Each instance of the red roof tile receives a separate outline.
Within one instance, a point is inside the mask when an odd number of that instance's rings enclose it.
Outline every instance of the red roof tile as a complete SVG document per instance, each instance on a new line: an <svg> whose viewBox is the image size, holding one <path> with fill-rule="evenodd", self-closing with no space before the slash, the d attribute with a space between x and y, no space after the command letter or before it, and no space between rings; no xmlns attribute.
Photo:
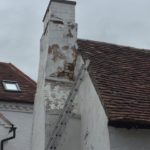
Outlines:
<svg viewBox="0 0 150 150"><path fill-rule="evenodd" d="M128 47L121 46L102 42L98 42L86 40L78 40L79 51L84 59L90 59L90 68L89 72L101 101L104 106L107 115L109 119L109 124L120 127L122 126L131 127L150 127L150 51Z"/></svg>
<svg viewBox="0 0 150 150"><path fill-rule="evenodd" d="M26 75L18 69L13 65L10 63L2 63L0 62L0 94L0 101L16 102L33 103L34 101L34 97L36 89L36 83ZM6 91L3 86L2 83L3 80L16 81L17 81L21 89L21 92L14 92Z"/></svg>

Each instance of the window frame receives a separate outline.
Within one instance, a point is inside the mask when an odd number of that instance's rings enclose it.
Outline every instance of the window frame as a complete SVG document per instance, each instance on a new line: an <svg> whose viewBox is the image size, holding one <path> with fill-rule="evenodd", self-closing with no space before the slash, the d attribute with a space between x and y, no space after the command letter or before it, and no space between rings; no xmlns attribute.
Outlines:
<svg viewBox="0 0 150 150"><path fill-rule="evenodd" d="M17 81L5 80L2 81L2 85L3 85L5 91L8 91L8 92L21 92L21 89ZM14 84L16 86L16 89L8 89L6 84ZM16 89L18 89L16 90Z"/></svg>

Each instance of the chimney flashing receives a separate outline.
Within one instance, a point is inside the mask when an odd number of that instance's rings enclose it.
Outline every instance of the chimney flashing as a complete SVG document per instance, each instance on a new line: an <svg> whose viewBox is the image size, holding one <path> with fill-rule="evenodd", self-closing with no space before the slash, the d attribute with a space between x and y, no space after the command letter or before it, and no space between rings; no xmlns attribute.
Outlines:
<svg viewBox="0 0 150 150"><path fill-rule="evenodd" d="M76 2L75 1L61 0L50 0L50 1L46 10L45 14L43 18L43 23L45 19L47 14L49 11L50 6L52 2L61 3L67 4L76 5Z"/></svg>

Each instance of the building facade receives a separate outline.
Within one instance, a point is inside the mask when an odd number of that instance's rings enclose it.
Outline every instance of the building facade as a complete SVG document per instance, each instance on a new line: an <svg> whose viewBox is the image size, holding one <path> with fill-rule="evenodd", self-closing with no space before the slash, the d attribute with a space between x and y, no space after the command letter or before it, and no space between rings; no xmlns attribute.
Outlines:
<svg viewBox="0 0 150 150"><path fill-rule="evenodd" d="M36 83L13 65L9 63L0 63L0 83L1 81L0 88L0 132L1 150L21 150L19 149L30 150L31 148L32 125L33 113L33 108L34 96L36 88Z"/></svg>

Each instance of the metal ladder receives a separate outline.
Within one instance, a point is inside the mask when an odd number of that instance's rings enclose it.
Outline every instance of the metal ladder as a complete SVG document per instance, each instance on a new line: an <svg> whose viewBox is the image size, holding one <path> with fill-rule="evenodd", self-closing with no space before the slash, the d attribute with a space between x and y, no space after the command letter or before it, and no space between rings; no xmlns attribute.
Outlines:
<svg viewBox="0 0 150 150"><path fill-rule="evenodd" d="M64 105L64 107L58 119L58 121L57 121L53 131L52 132L51 136L46 147L46 150L56 150L57 148L58 141L62 136L64 130L70 117L72 113L72 111L74 107L73 102L76 96L81 83L84 77L84 75L89 65L89 60L87 60L81 67L79 71L78 75L75 81L68 97Z"/></svg>

